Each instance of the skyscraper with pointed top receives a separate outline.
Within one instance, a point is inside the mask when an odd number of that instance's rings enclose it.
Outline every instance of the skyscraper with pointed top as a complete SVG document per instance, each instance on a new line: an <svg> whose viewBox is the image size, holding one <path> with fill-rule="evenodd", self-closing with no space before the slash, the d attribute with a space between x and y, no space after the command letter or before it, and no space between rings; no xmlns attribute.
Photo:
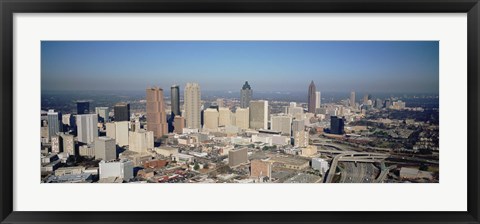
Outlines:
<svg viewBox="0 0 480 224"><path fill-rule="evenodd" d="M308 95L308 112L311 113L315 113L316 103L316 88L314 83L313 80L312 80L309 86Z"/></svg>
<svg viewBox="0 0 480 224"><path fill-rule="evenodd" d="M240 107L243 108L248 108L250 105L250 103L252 96L253 91L252 90L248 82L249 81L246 81L243 86L241 90L241 94Z"/></svg>

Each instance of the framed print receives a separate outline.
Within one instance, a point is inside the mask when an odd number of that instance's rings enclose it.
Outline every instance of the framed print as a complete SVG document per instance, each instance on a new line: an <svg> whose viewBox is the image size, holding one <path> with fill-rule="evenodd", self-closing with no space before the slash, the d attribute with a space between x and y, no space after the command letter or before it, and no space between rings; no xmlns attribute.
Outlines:
<svg viewBox="0 0 480 224"><path fill-rule="evenodd" d="M131 223L145 222L152 223L307 223L416 222L479 223L478 88L478 38L479 5L477 0L457 1L308 1L144 1L1 1L2 13L2 67L1 202L1 223L99 223L108 222Z"/></svg>

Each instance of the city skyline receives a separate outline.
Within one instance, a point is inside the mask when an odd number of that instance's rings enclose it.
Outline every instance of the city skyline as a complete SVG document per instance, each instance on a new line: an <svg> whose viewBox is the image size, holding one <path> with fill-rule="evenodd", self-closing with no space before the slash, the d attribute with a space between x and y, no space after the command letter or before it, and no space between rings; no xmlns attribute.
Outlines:
<svg viewBox="0 0 480 224"><path fill-rule="evenodd" d="M273 42L242 42L114 42L129 45L107 49L111 42L75 43L89 45L75 51L79 54L52 59L52 46L45 46L42 69L42 110L40 114L41 183L321 183L439 183L439 107L438 78L438 43L430 42ZM70 86L70 92L48 93L48 86L55 83L61 88ZM323 76L314 75L323 69L340 73ZM86 94L74 89L88 90L98 85L103 88ZM384 87L403 94L380 94ZM409 91L427 92L436 90L436 94L409 94ZM64 76L50 73L63 70L70 72ZM63 46L65 52L73 51L72 46ZM173 72L153 75L149 71ZM142 88L142 94L128 92ZM342 94L330 94L331 88ZM144 49L140 46L146 44L152 49ZM158 55L169 56L158 61ZM160 49L155 44L165 45Z"/></svg>
<svg viewBox="0 0 480 224"><path fill-rule="evenodd" d="M393 41L389 42L379 41L262 41L139 41L71 42L43 41L42 46L42 91L87 90L140 90L152 85L167 88L175 84L183 86L188 82L197 82L204 90L221 91L239 91L243 82L248 81L256 91L296 91L304 89L305 83L313 80L320 91L355 92L418 93L438 93L438 41Z"/></svg>

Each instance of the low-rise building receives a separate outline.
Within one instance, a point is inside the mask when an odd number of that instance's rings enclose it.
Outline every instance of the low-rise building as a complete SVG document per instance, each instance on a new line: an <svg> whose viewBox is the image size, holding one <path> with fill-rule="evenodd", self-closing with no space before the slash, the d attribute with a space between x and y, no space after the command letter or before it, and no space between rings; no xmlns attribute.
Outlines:
<svg viewBox="0 0 480 224"><path fill-rule="evenodd" d="M177 162L178 163L190 163L194 161L194 156L189 155L180 153L179 153L172 155L172 160Z"/></svg>
<svg viewBox="0 0 480 224"><path fill-rule="evenodd" d="M99 164L99 173L100 179L114 177L120 178L125 181L128 181L133 178L133 168L134 166L132 161L125 160L106 162L102 160Z"/></svg>
<svg viewBox="0 0 480 224"><path fill-rule="evenodd" d="M245 148L230 150L228 156L228 165L231 167L235 167L237 166L248 162L248 150L245 146Z"/></svg>
<svg viewBox="0 0 480 224"><path fill-rule="evenodd" d="M73 167L62 167L55 170L55 176L70 175L77 175L83 173L85 171L85 167L81 166L77 166Z"/></svg>
<svg viewBox="0 0 480 224"><path fill-rule="evenodd" d="M156 153L161 155L165 157L169 157L173 155L178 153L178 149L176 148L171 147L167 147L163 146L165 147L155 147L154 150Z"/></svg>
<svg viewBox="0 0 480 224"><path fill-rule="evenodd" d="M252 160L250 166L251 164L251 175L249 176L256 178L265 176L271 178L272 167L272 163L270 161L266 160L265 161L261 160Z"/></svg>
<svg viewBox="0 0 480 224"><path fill-rule="evenodd" d="M329 164L328 163L325 159L319 158L312 158L312 168L316 170L319 170L322 175L324 175L329 168Z"/></svg>

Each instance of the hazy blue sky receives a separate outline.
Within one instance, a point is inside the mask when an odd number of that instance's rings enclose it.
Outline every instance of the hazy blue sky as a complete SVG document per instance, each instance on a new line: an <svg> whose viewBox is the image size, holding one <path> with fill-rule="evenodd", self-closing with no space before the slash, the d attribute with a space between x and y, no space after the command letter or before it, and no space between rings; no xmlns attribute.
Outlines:
<svg viewBox="0 0 480 224"><path fill-rule="evenodd" d="M319 91L348 92L352 90L360 92L437 93L439 88L439 43L435 41L390 41L386 42L370 41L366 42L338 41L114 41L68 41L64 42L52 41L42 41L41 46L41 64L42 90L142 90L149 86L155 85L168 89L174 83L184 86L186 82L198 82L203 90L227 90L238 91L246 79L255 91L307 91L310 81L314 80Z"/></svg>

